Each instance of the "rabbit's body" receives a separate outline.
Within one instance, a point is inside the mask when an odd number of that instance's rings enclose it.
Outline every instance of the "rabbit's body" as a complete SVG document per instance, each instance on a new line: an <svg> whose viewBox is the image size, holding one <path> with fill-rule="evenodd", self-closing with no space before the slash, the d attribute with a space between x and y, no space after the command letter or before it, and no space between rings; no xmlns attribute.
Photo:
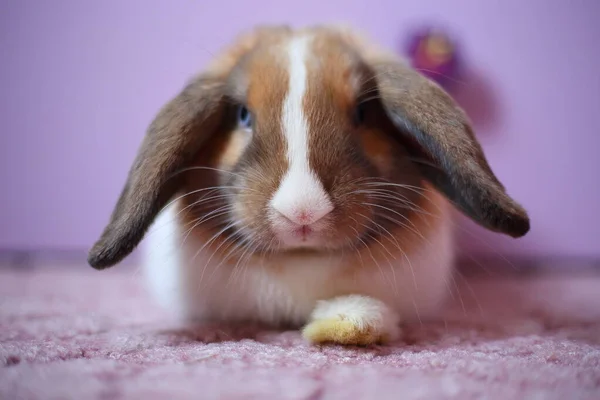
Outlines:
<svg viewBox="0 0 600 400"><path fill-rule="evenodd" d="M319 300L327 300L350 294L362 295L381 300L393 310L401 321L429 318L454 283L451 276L454 253L452 237L452 223L448 209L427 218L428 228L422 232L428 237L417 248L403 250L406 254L391 245L375 262L368 251L363 250L360 255L352 251L336 254L286 254L252 258L240 261L230 259L224 262L209 249L198 252L206 241L189 236L183 240L186 234L180 206L176 203L166 208L157 218L155 225L148 234L144 248L143 268L151 291L165 308L184 320L257 321L268 324L301 326L308 321ZM444 209L448 208L445 199L438 197L435 206ZM378 255L376 249L371 251L374 257Z"/></svg>
<svg viewBox="0 0 600 400"><path fill-rule="evenodd" d="M304 336L312 342L366 344L396 339L400 321L428 318L453 286L451 274L454 257L450 203L482 226L519 238L530 229L526 212L508 195L491 170L463 112L446 92L389 53L379 50L350 31L322 26L297 30L287 27L265 27L243 37L161 109L152 123L129 174L129 178L102 237L90 253L89 263L99 269L116 264L136 247L152 224L143 264L152 289L166 308L188 321L258 321L274 325L304 325Z"/></svg>

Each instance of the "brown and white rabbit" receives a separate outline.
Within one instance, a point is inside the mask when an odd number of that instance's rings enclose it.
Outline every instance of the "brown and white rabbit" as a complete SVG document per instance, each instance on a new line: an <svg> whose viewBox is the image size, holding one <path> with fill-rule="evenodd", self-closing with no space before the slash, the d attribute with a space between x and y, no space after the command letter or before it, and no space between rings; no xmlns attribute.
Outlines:
<svg viewBox="0 0 600 400"><path fill-rule="evenodd" d="M89 255L89 263L98 270L115 265L134 250L152 224L153 230L146 238L143 263L151 288L163 305L186 321L256 321L270 324L303 327L304 337L313 342L366 344L397 339L400 322L431 316L448 293L454 259L452 206L488 229L519 238L529 231L528 213L508 195L490 168L466 116L447 93L389 52L380 49L350 29L324 26L297 29L284 26L262 26L246 34L164 106L150 126L107 227Z"/></svg>

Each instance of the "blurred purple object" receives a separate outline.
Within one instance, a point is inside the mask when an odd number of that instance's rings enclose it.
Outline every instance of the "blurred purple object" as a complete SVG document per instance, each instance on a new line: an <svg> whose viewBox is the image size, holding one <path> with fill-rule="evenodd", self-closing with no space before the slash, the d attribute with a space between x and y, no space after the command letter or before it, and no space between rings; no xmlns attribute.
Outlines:
<svg viewBox="0 0 600 400"><path fill-rule="evenodd" d="M412 66L418 70L423 74L441 85L448 90L451 89L452 84L458 79L459 69L459 59L456 44L447 33L440 29L432 27L418 29L409 39L407 51Z"/></svg>

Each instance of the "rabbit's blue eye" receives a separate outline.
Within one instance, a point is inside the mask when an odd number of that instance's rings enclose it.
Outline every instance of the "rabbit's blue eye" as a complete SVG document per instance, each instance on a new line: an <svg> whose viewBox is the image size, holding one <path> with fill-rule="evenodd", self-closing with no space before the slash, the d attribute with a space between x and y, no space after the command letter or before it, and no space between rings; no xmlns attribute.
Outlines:
<svg viewBox="0 0 600 400"><path fill-rule="evenodd" d="M238 111L238 124L243 128L244 128L248 129L252 127L252 116L250 112L247 107L243 106L239 106Z"/></svg>

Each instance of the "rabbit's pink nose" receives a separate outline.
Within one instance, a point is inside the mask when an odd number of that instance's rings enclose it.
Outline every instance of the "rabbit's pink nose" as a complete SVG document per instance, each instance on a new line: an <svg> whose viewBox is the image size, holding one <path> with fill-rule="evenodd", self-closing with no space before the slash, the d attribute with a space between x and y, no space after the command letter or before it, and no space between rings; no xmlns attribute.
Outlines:
<svg viewBox="0 0 600 400"><path fill-rule="evenodd" d="M302 225L308 225L314 222L316 222L314 214L311 210L301 209L303 210L299 210L295 213L295 217L292 221ZM320 219L319 215L317 218Z"/></svg>
<svg viewBox="0 0 600 400"><path fill-rule="evenodd" d="M315 205L309 208L307 207L278 207L274 204L274 209L280 214L290 221L297 225L306 226L312 225L322 219L331 212L333 209L329 202L321 205Z"/></svg>
<svg viewBox="0 0 600 400"><path fill-rule="evenodd" d="M289 175L283 179L279 187L271 200L270 205L275 212L294 224L299 226L315 224L333 211L334 207L329 195L325 190L317 177L313 174L293 170Z"/></svg>

